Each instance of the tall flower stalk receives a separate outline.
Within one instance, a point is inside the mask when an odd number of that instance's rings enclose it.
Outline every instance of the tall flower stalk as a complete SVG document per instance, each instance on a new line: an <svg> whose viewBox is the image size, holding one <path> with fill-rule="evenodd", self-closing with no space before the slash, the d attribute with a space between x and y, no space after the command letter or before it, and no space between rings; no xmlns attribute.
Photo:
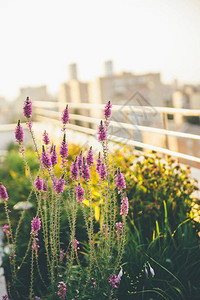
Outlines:
<svg viewBox="0 0 200 300"><path fill-rule="evenodd" d="M27 257L31 257L29 299L35 299L34 282L36 269L44 285L50 282L49 289L61 299L68 297L80 297L95 299L95 294L97 287L103 289L107 299L111 299L114 293L111 289L117 289L122 273L122 269L119 270L125 245L126 219L128 212L128 199L126 195L126 184L120 168L114 173L110 173L108 143L108 128L112 105L110 101L106 104L104 112L105 120L100 122L98 129L98 139L102 145L102 150L96 159L96 166L94 166L94 155L91 146L85 156L84 149L75 157L70 166L67 161L69 153L68 144L66 140L67 128L69 121L69 111L67 105L62 115L63 135L58 154L54 143L49 150L50 140L46 131L44 131L42 151L39 152L32 126L32 101L27 97L23 109L38 157L40 168L36 177L32 174L25 157L25 150L23 146L23 131L19 120L16 128L15 136L21 152L37 201L37 207L35 216L30 225L30 239L23 259L19 264L18 268L23 269L24 264L27 263ZM7 205L9 198L5 187L0 183L0 198L5 202L5 209L8 221L4 226L4 231L8 239L16 246L17 238L13 235ZM99 177L99 184L95 188L100 194L100 206L99 231L95 223L95 195L92 184L93 175L96 171ZM77 240L77 223L79 211L82 211L82 219L88 236L86 241ZM45 251L47 273L45 281L40 271L39 260L40 251ZM87 264L80 259L79 254L84 243L88 243L84 251L88 252ZM67 216L68 222L67 232L61 232L61 215ZM76 281L79 290L73 287L76 267L79 275ZM62 238L65 233L68 238L68 244L63 245ZM116 197L120 197L121 202L120 206L116 208ZM60 159L60 175L56 176ZM17 276L15 265L13 274ZM67 252L62 252L64 247ZM20 225L17 226L17 233Z"/></svg>

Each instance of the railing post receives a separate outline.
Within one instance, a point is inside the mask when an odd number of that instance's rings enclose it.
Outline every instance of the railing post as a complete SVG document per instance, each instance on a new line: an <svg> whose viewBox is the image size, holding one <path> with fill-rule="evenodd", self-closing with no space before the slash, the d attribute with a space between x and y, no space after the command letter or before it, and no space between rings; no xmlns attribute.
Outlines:
<svg viewBox="0 0 200 300"><path fill-rule="evenodd" d="M164 129L167 130L168 130L168 122L167 113L163 113L163 121ZM169 143L168 136L166 133L165 138L165 145L166 149L169 149Z"/></svg>
<svg viewBox="0 0 200 300"><path fill-rule="evenodd" d="M127 112L124 112L125 118L125 123L130 124L130 122L129 111L125 111ZM133 132L133 130L132 129L128 129L126 130L128 134L128 138L130 139L134 139Z"/></svg>

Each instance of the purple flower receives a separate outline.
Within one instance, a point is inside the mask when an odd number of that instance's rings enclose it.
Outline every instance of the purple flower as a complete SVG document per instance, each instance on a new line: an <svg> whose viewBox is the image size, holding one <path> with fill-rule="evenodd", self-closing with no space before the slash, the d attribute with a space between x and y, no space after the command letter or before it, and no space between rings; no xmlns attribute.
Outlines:
<svg viewBox="0 0 200 300"><path fill-rule="evenodd" d="M50 144L50 140L47 132L46 133L46 129L43 134L43 141L45 145L46 145Z"/></svg>
<svg viewBox="0 0 200 300"><path fill-rule="evenodd" d="M116 185L118 188L118 193L122 192L121 191L121 189L125 189L126 187L126 185L123 174L121 173L120 168L118 168L116 176Z"/></svg>
<svg viewBox="0 0 200 300"><path fill-rule="evenodd" d="M82 173L82 175L81 175L84 180L86 181L91 178L89 169L87 164L86 163L84 156L83 158Z"/></svg>
<svg viewBox="0 0 200 300"><path fill-rule="evenodd" d="M9 225L5 224L3 227L3 232L7 233L6 234L6 235L11 236L11 233L8 229L11 227Z"/></svg>
<svg viewBox="0 0 200 300"><path fill-rule="evenodd" d="M32 248L37 251L40 247L37 243L39 240L37 237L34 237L33 240Z"/></svg>
<svg viewBox="0 0 200 300"><path fill-rule="evenodd" d="M90 167L94 162L93 158L92 145L88 151L86 158L87 165Z"/></svg>
<svg viewBox="0 0 200 300"><path fill-rule="evenodd" d="M80 170L82 169L83 161L82 149L80 153L78 156L77 163L78 161L78 166Z"/></svg>
<svg viewBox="0 0 200 300"><path fill-rule="evenodd" d="M3 297L2 295L2 300L9 300L9 298L7 294L6 293Z"/></svg>
<svg viewBox="0 0 200 300"><path fill-rule="evenodd" d="M34 235L38 234L38 232L40 229L41 225L41 221L39 217L34 217L32 221L31 222L31 233L29 234L34 234Z"/></svg>
<svg viewBox="0 0 200 300"><path fill-rule="evenodd" d="M101 165L102 165L102 161L100 157L100 151L99 154L98 158L96 162L96 170L98 174L100 173Z"/></svg>
<svg viewBox="0 0 200 300"><path fill-rule="evenodd" d="M65 299L66 289L66 284L62 281L60 282L59 283L58 287L59 291L58 289L58 295L64 299Z"/></svg>
<svg viewBox="0 0 200 300"><path fill-rule="evenodd" d="M41 221L39 217L34 217L32 221L31 222L31 230L30 234L34 235L33 236L33 242L32 247L36 252L40 246L36 243L40 240L37 238L38 234L39 229L40 231L41 225Z"/></svg>
<svg viewBox="0 0 200 300"><path fill-rule="evenodd" d="M98 129L98 139L100 142L103 141L107 140L106 127L104 126L102 121L101 121L99 126Z"/></svg>
<svg viewBox="0 0 200 300"><path fill-rule="evenodd" d="M61 175L63 176L59 178L56 183L55 189L58 194L62 193L64 189L65 180L64 179L64 175Z"/></svg>
<svg viewBox="0 0 200 300"><path fill-rule="evenodd" d="M15 130L15 136L16 140L19 144L23 142L24 141L23 137L24 137L23 129L21 125L20 124L20 120L18 120L18 122L17 126Z"/></svg>
<svg viewBox="0 0 200 300"><path fill-rule="evenodd" d="M68 144L66 142L66 134L64 134L63 140L61 144L59 152L62 159L66 159L68 156Z"/></svg>
<svg viewBox="0 0 200 300"><path fill-rule="evenodd" d="M62 249L60 251L60 261L62 261L64 257L65 253L65 251L66 250Z"/></svg>
<svg viewBox="0 0 200 300"><path fill-rule="evenodd" d="M35 182L35 186L38 191L41 191L43 188L43 181L41 177L37 176L37 179L36 177L34 184Z"/></svg>
<svg viewBox="0 0 200 300"><path fill-rule="evenodd" d="M79 241L77 239L73 239L75 240L71 241L72 245L73 246L75 250L79 250L81 248L78 247Z"/></svg>
<svg viewBox="0 0 200 300"><path fill-rule="evenodd" d="M5 187L6 186L3 186L0 182L0 198L3 200L7 201L8 200L8 196L7 191Z"/></svg>
<svg viewBox="0 0 200 300"><path fill-rule="evenodd" d="M116 232L117 236L120 236L122 232L122 223L121 222L117 222L116 225Z"/></svg>
<svg viewBox="0 0 200 300"><path fill-rule="evenodd" d="M41 298L37 296L35 296L35 300L41 300Z"/></svg>
<svg viewBox="0 0 200 300"><path fill-rule="evenodd" d="M104 111L104 115L106 119L110 118L111 114L111 109L112 105L109 100L106 104Z"/></svg>
<svg viewBox="0 0 200 300"><path fill-rule="evenodd" d="M118 279L116 275L114 274L112 275L111 276L109 280L109 284L110 282L114 288L118 288L119 287L115 284L118 283Z"/></svg>
<svg viewBox="0 0 200 300"><path fill-rule="evenodd" d="M48 153L45 152L45 149L43 144L42 148L41 161L43 165L43 167L48 169L49 168L51 167L51 160Z"/></svg>
<svg viewBox="0 0 200 300"><path fill-rule="evenodd" d="M72 180L73 180L73 179L77 181L78 179L78 167L77 156L74 162L73 161L71 165L70 170L71 175L70 176Z"/></svg>
<svg viewBox="0 0 200 300"><path fill-rule="evenodd" d="M47 191L48 186L46 180L43 180L43 191Z"/></svg>
<svg viewBox="0 0 200 300"><path fill-rule="evenodd" d="M52 166L55 166L58 162L57 154L56 147L57 146L54 146L53 151L51 153L51 160Z"/></svg>
<svg viewBox="0 0 200 300"><path fill-rule="evenodd" d="M108 235L110 230L109 227L105 224L102 225L104 233L102 234L106 235L106 231L107 231L107 233ZM107 229L108 230L106 230L106 229Z"/></svg>
<svg viewBox="0 0 200 300"><path fill-rule="evenodd" d="M85 192L83 186L82 188L79 182L78 185L76 188L76 194L77 202L82 202L84 198Z"/></svg>
<svg viewBox="0 0 200 300"><path fill-rule="evenodd" d="M67 105L63 112L62 117L62 122L64 125L69 123L69 112L68 105Z"/></svg>
<svg viewBox="0 0 200 300"><path fill-rule="evenodd" d="M124 197L121 202L120 211L120 215L124 215L127 216L128 214L129 204L128 197Z"/></svg>
<svg viewBox="0 0 200 300"><path fill-rule="evenodd" d="M102 161L101 165L99 175L101 179L101 180L105 180L107 176L106 168L104 163Z"/></svg>
<svg viewBox="0 0 200 300"><path fill-rule="evenodd" d="M27 97L24 103L23 110L24 115L27 119L31 118L32 114L32 103L30 99L28 98L30 97Z"/></svg>

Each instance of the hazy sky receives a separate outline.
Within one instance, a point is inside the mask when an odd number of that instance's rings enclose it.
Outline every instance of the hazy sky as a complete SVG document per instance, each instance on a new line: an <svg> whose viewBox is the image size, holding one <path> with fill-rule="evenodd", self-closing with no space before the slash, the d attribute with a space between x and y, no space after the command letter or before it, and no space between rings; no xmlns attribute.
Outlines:
<svg viewBox="0 0 200 300"><path fill-rule="evenodd" d="M19 86L47 84L50 90L56 92L59 88L60 83L68 80L68 64L74 62L78 63L80 79L86 81L103 74L103 61L110 59L114 60L114 66L116 73L125 70L137 73L152 71L161 71L163 80L168 82L176 78L183 82L200 83L200 0L71 0L0 0L0 96L13 97L17 95Z"/></svg>

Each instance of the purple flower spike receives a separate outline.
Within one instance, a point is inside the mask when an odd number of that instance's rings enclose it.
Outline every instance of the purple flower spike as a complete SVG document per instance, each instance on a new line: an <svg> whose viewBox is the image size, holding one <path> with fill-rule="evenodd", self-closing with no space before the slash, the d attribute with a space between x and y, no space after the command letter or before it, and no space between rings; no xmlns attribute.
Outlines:
<svg viewBox="0 0 200 300"><path fill-rule="evenodd" d="M3 297L2 295L2 300L9 300L9 298L7 294L6 293Z"/></svg>
<svg viewBox="0 0 200 300"><path fill-rule="evenodd" d="M92 164L93 166L94 160L93 158L92 145L88 151L86 158L87 165L90 167Z"/></svg>
<svg viewBox="0 0 200 300"><path fill-rule="evenodd" d="M81 187L80 182L76 188L76 194L77 202L82 202L84 198L85 192L83 187Z"/></svg>
<svg viewBox="0 0 200 300"><path fill-rule="evenodd" d="M117 222L116 225L116 232L117 236L120 236L122 232L122 223L121 222Z"/></svg>
<svg viewBox="0 0 200 300"><path fill-rule="evenodd" d="M66 134L64 134L63 140L60 147L60 151L59 152L62 159L66 159L68 156L68 145L66 141Z"/></svg>
<svg viewBox="0 0 200 300"><path fill-rule="evenodd" d="M63 176L59 178L56 184L55 189L58 194L63 193L64 189L65 180L64 179L64 175L61 175Z"/></svg>
<svg viewBox="0 0 200 300"><path fill-rule="evenodd" d="M27 119L31 118L32 114L32 103L30 99L28 98L30 97L27 97L24 103L23 110L24 115Z"/></svg>
<svg viewBox="0 0 200 300"><path fill-rule="evenodd" d="M99 175L101 179L101 180L105 180L107 176L106 168L104 163L102 162L100 169L100 171Z"/></svg>
<svg viewBox="0 0 200 300"><path fill-rule="evenodd" d="M57 165L58 161L56 147L55 145L54 148L52 152L51 153L51 160L52 166L53 166Z"/></svg>
<svg viewBox="0 0 200 300"><path fill-rule="evenodd" d="M66 284L62 281L60 282L59 283L58 287L59 291L58 289L58 294L60 298L65 299L66 289Z"/></svg>
<svg viewBox="0 0 200 300"><path fill-rule="evenodd" d="M18 120L18 122L17 126L15 130L15 136L16 140L19 144L23 142L25 140L23 139L24 135L23 130L21 125L20 124L20 120Z"/></svg>
<svg viewBox="0 0 200 300"><path fill-rule="evenodd" d="M96 162L96 170L99 175L101 167L101 166L103 162L102 161L100 155L100 151L99 154L98 158Z"/></svg>
<svg viewBox="0 0 200 300"><path fill-rule="evenodd" d="M72 180L73 180L73 179L77 181L78 179L78 167L77 156L74 162L73 161L71 165L70 170L71 175L70 176Z"/></svg>
<svg viewBox="0 0 200 300"><path fill-rule="evenodd" d="M62 117L62 122L64 125L69 123L69 112L68 105L67 105L63 112Z"/></svg>
<svg viewBox="0 0 200 300"><path fill-rule="evenodd" d="M42 148L41 161L43 165L43 167L48 169L49 168L51 167L51 161L48 153L45 152L45 149L43 144Z"/></svg>
<svg viewBox="0 0 200 300"><path fill-rule="evenodd" d="M37 235L39 230L40 230L41 226L41 221L39 217L34 217L32 221L31 222L31 231L30 235L31 234Z"/></svg>
<svg viewBox="0 0 200 300"><path fill-rule="evenodd" d="M124 215L127 216L128 215L129 205L128 197L124 197L121 202L120 211L120 215Z"/></svg>
<svg viewBox="0 0 200 300"><path fill-rule="evenodd" d="M123 174L121 173L120 168L118 168L116 176L116 185L118 188L118 193L120 193L122 189L125 189L126 187L126 185Z"/></svg>
<svg viewBox="0 0 200 300"><path fill-rule="evenodd" d="M83 158L82 173L82 178L86 181L91 178L89 169L87 164L86 163L84 156Z"/></svg>
<svg viewBox="0 0 200 300"><path fill-rule="evenodd" d="M0 198L3 200L7 201L8 200L8 196L7 191L5 187L6 186L3 186L0 182Z"/></svg>
<svg viewBox="0 0 200 300"><path fill-rule="evenodd" d="M101 121L99 126L98 129L98 139L100 142L103 141L107 140L106 127L104 126L102 121Z"/></svg>
<svg viewBox="0 0 200 300"><path fill-rule="evenodd" d="M78 156L77 160L79 169L81 170L82 169L83 161L82 149L80 153Z"/></svg>
<svg viewBox="0 0 200 300"><path fill-rule="evenodd" d="M50 140L47 132L46 133L46 129L43 134L43 141L45 145L46 145L50 144Z"/></svg>
<svg viewBox="0 0 200 300"><path fill-rule="evenodd" d="M104 111L104 115L106 119L110 118L111 114L112 103L111 105L110 101L109 100L106 104Z"/></svg>
<svg viewBox="0 0 200 300"><path fill-rule="evenodd" d="M36 180L35 181L35 186L38 191L42 191L43 187L43 181L41 177L37 176Z"/></svg>

